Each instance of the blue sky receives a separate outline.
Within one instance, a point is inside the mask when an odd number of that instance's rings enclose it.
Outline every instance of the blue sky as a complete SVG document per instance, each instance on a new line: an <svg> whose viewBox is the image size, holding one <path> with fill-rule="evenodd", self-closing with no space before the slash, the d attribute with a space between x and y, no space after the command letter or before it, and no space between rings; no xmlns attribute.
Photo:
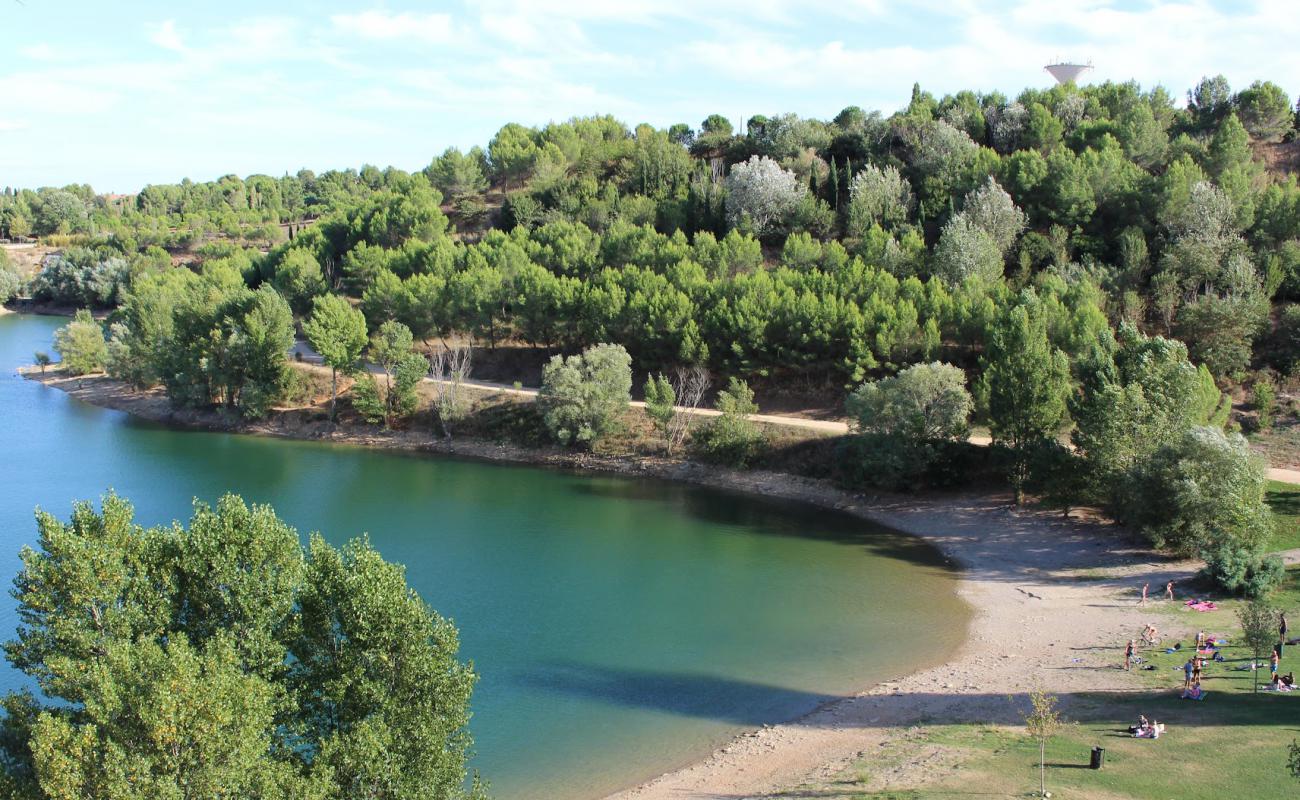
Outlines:
<svg viewBox="0 0 1300 800"><path fill-rule="evenodd" d="M353 166L367 163L418 169L447 146L483 143L506 121L538 123L609 112L629 123L697 123L711 112L723 113L737 123L753 114L786 112L829 118L848 104L889 112L906 103L913 81L938 94L964 88L1007 92L1052 83L1041 65L1057 58L1094 61L1088 81L1136 79L1145 86L1163 84L1179 97L1203 75L1223 72L1237 89L1260 77L1280 82L1293 98L1300 89L1300 19L1293 0L1246 2L1126 2L1102 0L921 0L463 0L441 3L359 0L167 3L108 0L0 0L0 185L33 187L86 181L103 191L134 191L146 183Z"/></svg>

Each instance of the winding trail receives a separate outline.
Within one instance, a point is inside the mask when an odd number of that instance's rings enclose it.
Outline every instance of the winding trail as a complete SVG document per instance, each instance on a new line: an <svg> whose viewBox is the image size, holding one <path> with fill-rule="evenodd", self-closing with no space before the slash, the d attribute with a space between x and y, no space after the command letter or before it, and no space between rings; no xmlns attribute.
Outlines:
<svg viewBox="0 0 1300 800"><path fill-rule="evenodd" d="M844 435L850 432L850 427L846 422L837 420L824 420L769 414L753 414L748 417L755 422L811 430L831 435ZM486 381L466 380L460 385L475 389L536 398L540 389ZM320 355L314 351L306 341L298 340L290 352L292 357L304 363L318 365L322 363ZM1300 485L1300 470L1286 468L1270 467L1267 471L1267 476L1270 480L1293 485ZM713 409L677 407L677 411L703 417L718 417L721 413ZM967 438L970 443L980 446L989 446L992 440L987 435L975 434ZM633 400L628 403L633 408L645 408L645 402ZM380 369L375 365L367 363L366 368L374 374ZM446 383L438 379L425 377L425 383Z"/></svg>

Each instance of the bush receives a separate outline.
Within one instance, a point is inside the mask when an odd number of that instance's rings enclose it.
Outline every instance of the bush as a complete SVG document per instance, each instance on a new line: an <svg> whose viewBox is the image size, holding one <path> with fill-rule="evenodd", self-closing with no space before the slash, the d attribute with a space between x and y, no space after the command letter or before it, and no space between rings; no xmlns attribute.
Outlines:
<svg viewBox="0 0 1300 800"><path fill-rule="evenodd" d="M1254 384L1252 392L1252 405L1257 412L1256 423L1259 430L1267 431L1272 428L1274 416L1277 408L1277 396L1276 389L1271 379L1262 376Z"/></svg>
<svg viewBox="0 0 1300 800"><path fill-rule="evenodd" d="M1264 464L1239 434L1227 434L1214 428L1196 427L1161 448L1134 470L1124 506L1124 519L1142 532L1153 544L1186 556L1203 555L1225 547L1256 553L1272 533L1271 513L1264 502L1266 480Z"/></svg>
<svg viewBox="0 0 1300 800"><path fill-rule="evenodd" d="M36 275L31 284L31 293L34 298L54 303L86 307L111 307L117 305L121 293L128 287L129 267L126 260L117 256L103 256L88 248L73 248L61 255L51 256L42 270Z"/></svg>
<svg viewBox="0 0 1300 800"><path fill-rule="evenodd" d="M1206 554L1206 566L1201 576L1226 592L1249 598L1259 598L1265 596L1280 584L1286 575L1285 566L1280 558L1229 545L1222 545Z"/></svg>
<svg viewBox="0 0 1300 800"><path fill-rule="evenodd" d="M691 439L696 452L706 460L743 468L757 455L764 442L764 437L756 424L749 419L749 415L756 413L758 409L753 400L753 391L744 381L732 378L727 389L720 392L715 407L721 413L700 429Z"/></svg>
<svg viewBox="0 0 1300 800"><path fill-rule="evenodd" d="M0 249L0 304L6 303L18 294L22 284L21 277L16 266L9 261L4 251Z"/></svg>
<svg viewBox="0 0 1300 800"><path fill-rule="evenodd" d="M968 433L973 401L966 387L965 375L959 368L934 361L930 364L917 364L902 371L896 376L864 384L850 395L846 403L847 409L862 431L893 436L905 443L919 443L943 439L952 440L964 438Z"/></svg>
<svg viewBox="0 0 1300 800"><path fill-rule="evenodd" d="M575 356L554 356L543 370L542 384L538 399L546 429L555 440L563 445L579 444L589 446L612 430L628 405L632 383L631 358L622 345L598 344Z"/></svg>
<svg viewBox="0 0 1300 800"><path fill-rule="evenodd" d="M102 327L92 316L88 310L79 310L70 323L56 331L54 335L54 348L60 355L62 368L71 375L82 375L102 371L107 358L107 346Z"/></svg>

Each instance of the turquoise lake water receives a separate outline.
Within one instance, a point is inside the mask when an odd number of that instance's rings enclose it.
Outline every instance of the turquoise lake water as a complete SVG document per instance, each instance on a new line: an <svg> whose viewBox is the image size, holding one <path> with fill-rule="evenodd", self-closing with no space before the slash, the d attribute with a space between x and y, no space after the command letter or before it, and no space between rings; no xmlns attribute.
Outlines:
<svg viewBox="0 0 1300 800"><path fill-rule="evenodd" d="M482 675L473 700L474 761L502 800L594 798L700 757L742 728L791 719L836 696L944 657L960 642L968 617L952 572L935 550L919 541L831 511L672 484L235 435L171 430L86 404L16 375L13 369L49 347L51 334L66 319L5 314L0 321L0 577L6 586L18 568L18 549L36 540L32 511L37 505L66 518L75 499L97 499L110 487L134 502L139 522L150 524L188 518L193 497L211 502L227 490L273 507L303 534L316 530L335 543L366 533L386 558L406 564L409 582L427 602L460 626L463 652ZM0 599L0 637L10 638L17 620L8 593ZM0 663L0 691L25 685L25 676Z"/></svg>

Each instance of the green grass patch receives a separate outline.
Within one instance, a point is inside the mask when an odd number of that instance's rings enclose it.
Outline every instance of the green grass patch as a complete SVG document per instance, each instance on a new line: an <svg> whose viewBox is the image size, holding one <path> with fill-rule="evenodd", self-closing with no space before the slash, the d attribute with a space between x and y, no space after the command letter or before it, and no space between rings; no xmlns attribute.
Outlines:
<svg viewBox="0 0 1300 800"><path fill-rule="evenodd" d="M1300 486L1269 480L1266 501L1275 515L1275 533L1270 546L1270 550L1284 550L1300 548Z"/></svg>

